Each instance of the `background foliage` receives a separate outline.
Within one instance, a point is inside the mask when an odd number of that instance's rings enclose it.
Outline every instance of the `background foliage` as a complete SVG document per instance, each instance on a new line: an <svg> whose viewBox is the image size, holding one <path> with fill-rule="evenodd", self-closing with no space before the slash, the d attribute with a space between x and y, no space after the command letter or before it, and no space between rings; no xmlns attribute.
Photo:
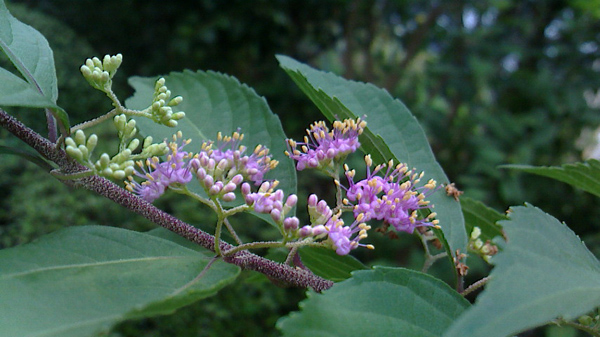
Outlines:
<svg viewBox="0 0 600 337"><path fill-rule="evenodd" d="M266 98L272 110L280 116L289 137L299 138L308 124L318 116L317 111L280 69L274 55L284 54L352 79L372 82L400 98L419 119L445 172L466 195L502 211L509 205L530 202L566 223L585 240L596 255L600 254L600 223L588 221L600 217L597 198L550 179L495 167L501 164L558 165L579 160L582 153L577 141L583 129L593 130L600 124L599 101L594 95L600 86L599 11L592 1L547 0L543 1L491 0L477 1L281 1L129 1L103 0L102 5L90 0L33 0L8 3L12 14L44 33L55 52L60 94L59 105L65 108L75 123L109 110L109 102L89 88L77 69L87 56L122 53L125 60L116 79L116 91L124 98L133 92L125 83L129 75L153 76L183 69L209 69L234 75ZM6 193L0 199L0 245L5 247L26 242L66 224L92 223L144 230L153 226L104 199L76 190L65 193L66 187L49 177L39 177L39 168L5 155L0 170L0 189ZM238 284L173 316L122 324L115 334L132 337L143 333L159 335L225 335L228 318L237 321L232 336L251 330L263 335L275 334L273 324L257 325L260 321L271 322L294 307L302 292L276 288L262 281L255 284ZM378 245L378 251L359 254L368 261L418 268L422 256L415 239L404 235L402 240ZM182 203L176 195L160 201L162 208L191 223L201 225L205 219L195 205ZM301 190L318 192L319 175L300 175ZM256 300L241 306L232 305L236 293L256 292ZM40 115L18 114L24 121L43 120ZM474 258L470 276L477 280L477 262ZM184 325L165 323L190 317ZM2 142L13 141L3 135Z"/></svg>

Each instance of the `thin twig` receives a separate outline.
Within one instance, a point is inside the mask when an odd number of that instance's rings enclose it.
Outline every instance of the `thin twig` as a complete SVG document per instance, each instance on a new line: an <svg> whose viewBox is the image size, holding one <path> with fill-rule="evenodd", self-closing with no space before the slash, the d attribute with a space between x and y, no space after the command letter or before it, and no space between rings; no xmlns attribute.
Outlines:
<svg viewBox="0 0 600 337"><path fill-rule="evenodd" d="M461 293L462 296L465 297L474 291L480 288L486 284L491 279L490 276L486 276L488 277L485 277L472 284L463 291Z"/></svg>

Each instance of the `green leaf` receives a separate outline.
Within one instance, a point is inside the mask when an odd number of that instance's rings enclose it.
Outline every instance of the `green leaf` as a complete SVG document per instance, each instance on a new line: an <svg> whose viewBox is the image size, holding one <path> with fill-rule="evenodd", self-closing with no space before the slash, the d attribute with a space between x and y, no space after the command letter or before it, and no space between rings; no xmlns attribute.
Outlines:
<svg viewBox="0 0 600 337"><path fill-rule="evenodd" d="M210 256L158 237L112 227L87 226L68 228L43 237L29 244L0 251L0 304L0 317L1 335L6 336L93 336L106 331L115 324L123 320L170 313L183 306L213 294L234 280L240 272L238 267L219 261L215 262L200 276L200 274L211 260Z"/></svg>
<svg viewBox="0 0 600 337"><path fill-rule="evenodd" d="M512 208L509 214L509 220L501 222L508 239L502 250L494 259L496 266L490 275L491 279L474 306L458 319L444 336L448 337L455 336L506 336L544 324L560 316L568 320L579 316L600 305L600 263L573 232L564 224L535 207L528 205Z"/></svg>
<svg viewBox="0 0 600 337"><path fill-rule="evenodd" d="M154 136L155 141L164 138L169 139L177 130L181 130L185 138L192 138L192 143L185 148L189 151L199 151L203 141L216 140L217 132L221 131L225 135L229 135L239 127L245 136L243 143L248 147L248 152L253 151L256 145L261 144L268 147L273 158L279 161L279 165L266 175L265 179L276 179L280 181L279 187L287 194L296 193L296 173L293 161L284 154L286 147L284 132L278 117L272 113L264 98L257 95L255 91L232 77L218 73L187 70L183 72L174 72L164 77L167 86L174 96L183 96L183 102L175 108L186 112L186 117L179 121L177 128L170 128L156 124L146 118L137 118L138 125L145 134ZM137 92L125 102L129 109L144 109L152 102L155 78L132 77L129 82Z"/></svg>
<svg viewBox="0 0 600 337"><path fill-rule="evenodd" d="M391 159L406 163L410 166L425 172L425 179L433 178L439 183L448 183L448 179L434 157L424 132L414 117L402 102L390 96L388 92L370 84L346 80L331 73L321 72L288 57L278 55L280 65L329 120L360 117L366 115L367 129L361 137L362 149L373 156L374 161L381 163ZM435 206L443 233L447 243L446 248L449 253L458 249L462 252L466 252L467 238L460 204L441 191L431 195L430 200Z"/></svg>
<svg viewBox="0 0 600 337"><path fill-rule="evenodd" d="M24 80L3 68L0 68L0 106L18 106L37 107L42 108L47 107L56 106L55 102L43 95L32 86Z"/></svg>
<svg viewBox="0 0 600 337"><path fill-rule="evenodd" d="M31 88L47 99L52 103L56 103L58 96L57 80L52 50L43 35L33 28L19 21L11 15L2 0L0 3L0 48L6 55L27 82ZM20 106L30 106L25 102Z"/></svg>
<svg viewBox="0 0 600 337"><path fill-rule="evenodd" d="M342 281L351 277L351 272L356 270L367 269L367 267L351 255L347 255L341 256L336 254L334 250L322 247L302 247L299 251L302 263L317 275L335 282Z"/></svg>
<svg viewBox="0 0 600 337"><path fill-rule="evenodd" d="M52 114L59 122L59 126L63 135L67 135L70 127L68 115L63 109L56 105L58 94L57 80L52 49L43 35L30 26L19 21L10 14L3 0L0 0L0 49L5 54L25 80L3 68L0 68L0 106L14 106L48 108Z"/></svg>
<svg viewBox="0 0 600 337"><path fill-rule="evenodd" d="M560 167L540 167L525 165L503 165L499 167L513 169L535 174L552 178L566 183L600 197L600 161L593 159L589 159L588 161L569 164L565 164Z"/></svg>
<svg viewBox="0 0 600 337"><path fill-rule="evenodd" d="M283 336L398 336L415 337L438 336L470 305L466 300L442 281L429 275L406 269L377 267L373 270L354 272L352 278L336 284L321 294L309 293L309 298L300 304L301 310L279 320L277 326L283 332Z"/></svg>
<svg viewBox="0 0 600 337"><path fill-rule="evenodd" d="M16 155L25 159L35 164L47 172L51 171L54 167L49 164L49 163L36 153L31 153L27 151L17 148L0 145L0 154L5 154Z"/></svg>
<svg viewBox="0 0 600 337"><path fill-rule="evenodd" d="M482 203L467 197L461 197L460 200L461 206L465 220L465 225L468 233L471 233L474 227L479 227L481 230L481 234L480 238L485 242L487 240L491 240L498 236L505 237L501 227L498 223L498 221L507 219L507 217Z"/></svg>

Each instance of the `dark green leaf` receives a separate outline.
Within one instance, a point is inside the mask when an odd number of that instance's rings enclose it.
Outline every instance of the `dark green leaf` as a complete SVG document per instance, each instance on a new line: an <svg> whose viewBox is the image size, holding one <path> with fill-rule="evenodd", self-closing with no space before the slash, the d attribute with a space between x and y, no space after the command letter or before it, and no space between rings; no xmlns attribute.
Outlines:
<svg viewBox="0 0 600 337"><path fill-rule="evenodd" d="M29 244L0 251L0 303L9 304L0 306L0 333L4 336L94 336L109 329L113 325L123 320L169 313L196 300L212 295L235 279L240 270L236 266L216 261L199 278L200 274L211 260L210 256L155 236L112 227L88 226L68 228L43 237Z"/></svg>
<svg viewBox="0 0 600 337"><path fill-rule="evenodd" d="M503 165L502 168L506 168L513 169L535 174L552 178L564 182L600 197L600 161L591 158L589 161L569 164L565 164L560 167L540 167L525 165Z"/></svg>
<svg viewBox="0 0 600 337"><path fill-rule="evenodd" d="M481 230L481 238L484 242L487 240L491 240L498 236L503 237L502 227L497 222L501 220L505 220L508 218L500 213L488 207L481 202L465 197L461 197L460 200L461 206L465 220L465 225L468 233L471 233L474 227L479 227Z"/></svg>
<svg viewBox="0 0 600 337"><path fill-rule="evenodd" d="M390 159L406 163L420 171L425 171L425 179L432 178L439 183L448 183L447 177L435 159L422 128L402 102L390 96L388 92L369 84L346 80L331 73L321 72L288 57L279 55L277 57L281 66L329 120L367 116L367 129L361 138L362 147L365 152L372 154L374 160L381 163ZM467 238L460 204L440 191L431 195L430 200L435 206L443 233L441 240L447 239L446 249L449 253L458 250L466 252Z"/></svg>
<svg viewBox="0 0 600 337"><path fill-rule="evenodd" d="M331 249L320 247L304 247L299 250L300 256L304 265L317 275L335 282L341 281L351 277L351 272L356 270L367 269L367 267L351 255L347 255L341 256L335 253L335 251Z"/></svg>
<svg viewBox="0 0 600 337"><path fill-rule="evenodd" d="M564 224L535 207L529 205L511 208L508 220L500 222L506 233L508 239L502 250L494 259L496 266L490 275L491 279L474 306L458 319L444 336L448 337L457 336L463 337L476 336L508 336L533 327L544 324L558 317L572 319L587 312L600 305L600 263L573 232Z"/></svg>
<svg viewBox="0 0 600 337"><path fill-rule="evenodd" d="M184 100L177 108L185 112L186 116L175 129L156 124L145 118L136 118L142 132L158 140L163 138L170 139L172 134L179 130L183 132L184 137L192 139L192 143L185 148L189 151L199 151L203 141L216 140L217 132L229 135L239 127L245 136L243 143L252 151L256 145L261 144L268 147L273 158L279 161L279 165L271 172L267 174L266 179L276 179L280 181L279 187L287 194L296 193L296 173L293 161L283 154L286 148L285 135L278 117L271 112L264 98L257 95L255 91L232 77L214 72L197 72L185 71L181 73L174 72L165 77L167 86L174 95L182 96ZM151 103L155 79L134 77L129 81L136 91L134 95L126 101L128 107L134 109L144 109Z"/></svg>
<svg viewBox="0 0 600 337"><path fill-rule="evenodd" d="M440 336L443 332L470 304L465 299L440 280L426 274L406 269L377 267L373 270L354 272L352 278L336 284L322 294L309 293L309 298L300 304L301 310L279 320L278 325L284 336L401 336L414 337Z"/></svg>

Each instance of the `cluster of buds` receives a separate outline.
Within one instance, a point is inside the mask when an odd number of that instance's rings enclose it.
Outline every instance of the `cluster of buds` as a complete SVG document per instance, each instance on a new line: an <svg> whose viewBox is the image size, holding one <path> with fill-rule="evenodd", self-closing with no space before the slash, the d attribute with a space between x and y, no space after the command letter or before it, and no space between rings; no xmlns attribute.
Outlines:
<svg viewBox="0 0 600 337"><path fill-rule="evenodd" d="M333 124L333 130L329 130L325 122L321 121L313 123L307 131L308 135L304 137L304 142L299 143L291 139L287 140L288 150L285 155L297 161L297 170L303 170L306 168L329 169L336 162L342 160L349 154L357 150L360 146L358 139L366 126L366 121L359 118L357 120L351 119L347 119L343 121L335 121Z"/></svg>
<svg viewBox="0 0 600 337"><path fill-rule="evenodd" d="M111 92L112 80L122 62L122 54L118 54L113 56L107 55L101 60L97 57L90 58L86 59L85 64L80 67L80 70L84 77L92 87L106 93Z"/></svg>
<svg viewBox="0 0 600 337"><path fill-rule="evenodd" d="M223 159L217 161L210 156L210 149L206 150L206 142L201 152L192 159L191 165L200 184L208 195L213 197L220 198L225 201L230 202L236 199L235 191L244 179L243 175L239 174L232 170L227 160Z"/></svg>
<svg viewBox="0 0 600 337"><path fill-rule="evenodd" d="M285 198L283 190L279 189L275 190L279 181L267 182L261 184L257 192L251 192L251 186L247 183L242 184L241 191L247 205L251 207L255 212L263 214L269 214L273 220L280 228L286 239L290 239L295 237L299 227L299 220L296 216L288 217L285 216L295 207L298 199L296 195L292 194Z"/></svg>
<svg viewBox="0 0 600 337"><path fill-rule="evenodd" d="M183 100L182 96L177 96L171 99L171 91L166 87L164 78L160 78L156 81L155 85L152 104L149 109L149 116L154 122L171 127L175 127L178 123L177 121L185 117L184 111L174 112L172 108L180 104Z"/></svg>
<svg viewBox="0 0 600 337"><path fill-rule="evenodd" d="M139 145L139 140L135 139L130 142L124 149L111 158L107 153L103 153L97 161L92 161L92 153L96 146L99 138L94 134L87 137L82 130L77 130L72 136L65 139L66 149L67 154L83 165L87 167L95 174L109 178L120 180L134 173L134 157L132 153ZM144 147L146 154L162 154L166 146L157 144L151 144L151 138L145 141Z"/></svg>
<svg viewBox="0 0 600 337"><path fill-rule="evenodd" d="M486 262L490 263L493 255L496 255L498 251L498 247L488 240L484 243L481 237L481 230L479 227L475 226L472 231L469 238L468 248L476 253L482 257Z"/></svg>
<svg viewBox="0 0 600 337"><path fill-rule="evenodd" d="M92 158L92 153L97 144L98 138L94 133L87 138L83 130L77 130L72 137L65 138L66 151L70 156L97 174L104 177L121 180L135 172L134 165L135 160L139 158L147 158L165 154L167 147L165 143L153 144L151 137L147 137L144 141L141 153L137 154L132 153L138 149L141 140L135 138L137 131L135 120L127 120L126 115L119 115L114 117L113 121L121 141L119 152L112 157L106 153L101 154L98 160L94 162Z"/></svg>

